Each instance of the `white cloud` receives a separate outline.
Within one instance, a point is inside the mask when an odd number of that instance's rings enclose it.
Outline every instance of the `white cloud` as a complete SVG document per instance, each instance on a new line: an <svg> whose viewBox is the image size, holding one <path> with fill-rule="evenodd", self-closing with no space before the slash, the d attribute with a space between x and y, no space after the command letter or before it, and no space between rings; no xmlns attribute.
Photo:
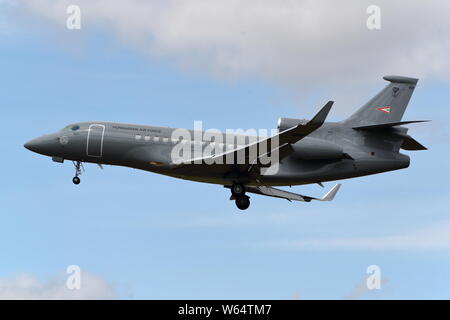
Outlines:
<svg viewBox="0 0 450 320"><path fill-rule="evenodd" d="M256 246L262 247L266 247L290 249L316 249L331 250L338 249L361 250L379 250L383 251L388 250L450 250L450 220L445 220L433 225L417 230L398 235L390 235L371 237L337 238L310 239L302 240L276 240L260 243Z"/></svg>
<svg viewBox="0 0 450 320"><path fill-rule="evenodd" d="M445 18L450 12L450 2L442 0L420 1L394 1L380 0L375 3L382 8L382 30L370 31L366 28L367 8L374 1L252 0L243 1L235 0L163 0L134 0L122 1L100 0L28 0L22 4L33 13L48 18L64 31L67 5L76 4L81 6L83 32L89 32L94 24L105 27L117 36L123 43L134 46L150 56L167 59L184 68L230 79L246 77L258 77L292 86L338 83L347 85L363 81L375 82L384 74L398 74L449 80L450 68L450 20Z"/></svg>
<svg viewBox="0 0 450 320"><path fill-rule="evenodd" d="M66 278L61 275L45 281L38 280L35 276L28 274L21 274L6 278L0 278L0 300L46 300L61 299L65 300L70 299L112 299L116 298L116 293L114 288L103 279L90 273L82 272L81 288L78 290L69 290L66 286Z"/></svg>

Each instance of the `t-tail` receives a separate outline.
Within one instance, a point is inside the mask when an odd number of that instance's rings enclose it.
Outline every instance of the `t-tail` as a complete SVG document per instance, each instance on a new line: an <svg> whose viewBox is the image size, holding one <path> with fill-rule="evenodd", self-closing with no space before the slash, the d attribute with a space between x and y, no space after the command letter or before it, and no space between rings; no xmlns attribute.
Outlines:
<svg viewBox="0 0 450 320"><path fill-rule="evenodd" d="M419 79L399 76L385 76L384 79L390 82L387 86L376 95L352 115L345 122L352 126L364 126L388 123L400 122L402 118L417 83Z"/></svg>
<svg viewBox="0 0 450 320"><path fill-rule="evenodd" d="M397 140L400 136L403 141L398 147L408 150L425 150L426 148L407 134L407 128L395 130L395 127L412 123L428 121L427 120L409 121L401 121L417 83L419 79L400 76L386 76L382 78L390 83L369 101L342 123L356 130L375 130L379 132L381 130L385 132L389 131Z"/></svg>

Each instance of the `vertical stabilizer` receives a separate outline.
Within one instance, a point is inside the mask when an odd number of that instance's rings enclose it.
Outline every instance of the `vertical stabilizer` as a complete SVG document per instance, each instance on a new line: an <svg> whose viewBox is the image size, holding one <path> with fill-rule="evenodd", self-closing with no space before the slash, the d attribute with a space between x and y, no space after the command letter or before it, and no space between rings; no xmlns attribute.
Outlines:
<svg viewBox="0 0 450 320"><path fill-rule="evenodd" d="M398 122L401 120L418 80L419 79L399 76L386 76L382 78L390 82L386 87L347 119L343 123L353 126L360 126L382 124L387 123Z"/></svg>

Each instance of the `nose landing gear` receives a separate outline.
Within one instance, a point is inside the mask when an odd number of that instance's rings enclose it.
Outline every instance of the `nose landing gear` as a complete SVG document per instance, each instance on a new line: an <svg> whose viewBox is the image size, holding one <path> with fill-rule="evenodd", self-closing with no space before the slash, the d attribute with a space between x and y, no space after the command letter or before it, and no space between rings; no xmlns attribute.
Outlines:
<svg viewBox="0 0 450 320"><path fill-rule="evenodd" d="M79 177L75 176L72 180L72 182L76 185L80 184L81 181Z"/></svg>
<svg viewBox="0 0 450 320"><path fill-rule="evenodd" d="M79 177L80 174L81 176L82 170L81 170L82 168L84 172L84 168L81 161L73 161L73 163L75 167L75 176L72 180L72 182L76 185L80 184L81 180Z"/></svg>

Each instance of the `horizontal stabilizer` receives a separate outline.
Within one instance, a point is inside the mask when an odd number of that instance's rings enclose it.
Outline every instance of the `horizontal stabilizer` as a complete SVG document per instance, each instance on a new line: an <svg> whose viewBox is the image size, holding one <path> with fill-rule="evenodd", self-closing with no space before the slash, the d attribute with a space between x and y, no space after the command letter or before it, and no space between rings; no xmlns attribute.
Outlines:
<svg viewBox="0 0 450 320"><path fill-rule="evenodd" d="M431 120L417 120L415 121L405 121L395 122L385 123L370 125L361 126L353 127L353 129L358 130L371 130L376 129L391 128L391 127L403 125L415 123L429 122Z"/></svg>
<svg viewBox="0 0 450 320"><path fill-rule="evenodd" d="M384 76L383 79L390 82L396 83L413 84L413 85L417 84L418 80L417 78L414 78L402 76L391 75L389 76Z"/></svg>
<svg viewBox="0 0 450 320"><path fill-rule="evenodd" d="M267 196L280 198L285 199L291 201L297 201L310 202L311 200L326 201L331 201L333 200L341 185L342 184L337 184L321 198L317 198L306 196L291 192L271 187L263 186L246 186L246 192L253 193ZM234 199L233 195L231 199Z"/></svg>

